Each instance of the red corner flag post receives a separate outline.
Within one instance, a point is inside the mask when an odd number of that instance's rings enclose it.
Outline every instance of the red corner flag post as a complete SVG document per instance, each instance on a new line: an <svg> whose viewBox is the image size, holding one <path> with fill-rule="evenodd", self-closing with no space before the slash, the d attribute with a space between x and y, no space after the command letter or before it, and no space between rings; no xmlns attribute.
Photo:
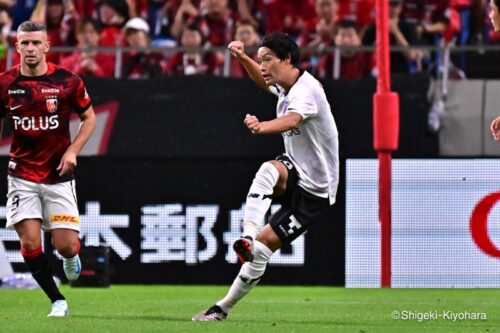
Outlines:
<svg viewBox="0 0 500 333"><path fill-rule="evenodd" d="M373 117L374 125L374 149L377 151L379 163L379 218L381 225L381 287L391 287L391 152L398 148L399 125L399 99L397 93L391 92L390 80L389 37L388 0L376 0L376 61L378 70L377 89L373 99L374 109Z"/></svg>

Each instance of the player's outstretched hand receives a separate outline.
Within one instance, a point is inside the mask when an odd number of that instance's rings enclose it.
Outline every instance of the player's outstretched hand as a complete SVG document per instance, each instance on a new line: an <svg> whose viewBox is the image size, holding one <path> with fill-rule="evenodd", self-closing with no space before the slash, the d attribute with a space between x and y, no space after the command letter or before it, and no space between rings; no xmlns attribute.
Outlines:
<svg viewBox="0 0 500 333"><path fill-rule="evenodd" d="M496 141L499 141L500 139L500 117L498 117L492 121L491 126L490 126L493 137Z"/></svg>
<svg viewBox="0 0 500 333"><path fill-rule="evenodd" d="M260 126L261 124L257 117L253 115L247 114L244 120L244 123L248 128L251 132L253 134L259 134L260 130L261 130Z"/></svg>
<svg viewBox="0 0 500 333"><path fill-rule="evenodd" d="M230 51L233 57L237 58L238 59L242 58L245 55L244 50L244 46L243 42L236 40L229 43L228 48Z"/></svg>
<svg viewBox="0 0 500 333"><path fill-rule="evenodd" d="M61 159L59 166L57 167L57 171L59 171L59 176L63 176L67 174L72 171L75 167L77 163L76 162L76 154L70 151L67 151L63 156Z"/></svg>

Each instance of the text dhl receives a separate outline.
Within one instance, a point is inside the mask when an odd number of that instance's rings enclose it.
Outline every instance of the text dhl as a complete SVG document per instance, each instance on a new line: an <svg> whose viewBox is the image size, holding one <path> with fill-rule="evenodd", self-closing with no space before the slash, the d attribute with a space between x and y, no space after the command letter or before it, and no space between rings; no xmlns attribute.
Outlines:
<svg viewBox="0 0 500 333"><path fill-rule="evenodd" d="M73 223L78 224L79 222L79 217L77 216L68 215L58 214L54 214L56 215L51 215L50 220L51 223Z"/></svg>

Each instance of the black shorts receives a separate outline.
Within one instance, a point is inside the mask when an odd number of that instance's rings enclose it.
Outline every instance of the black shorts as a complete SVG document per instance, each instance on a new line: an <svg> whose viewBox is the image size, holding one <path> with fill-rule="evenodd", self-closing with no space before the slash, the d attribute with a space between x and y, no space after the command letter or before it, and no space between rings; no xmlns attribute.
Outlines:
<svg viewBox="0 0 500 333"><path fill-rule="evenodd" d="M276 202L281 203L281 208L269 218L269 223L282 242L290 243L291 242L305 232L314 220L330 206L328 198L322 198L314 195L308 192L301 187L297 185L298 178L296 170L290 159L284 155L280 155L276 159L284 164L288 170L288 175L285 193L279 197L275 198Z"/></svg>

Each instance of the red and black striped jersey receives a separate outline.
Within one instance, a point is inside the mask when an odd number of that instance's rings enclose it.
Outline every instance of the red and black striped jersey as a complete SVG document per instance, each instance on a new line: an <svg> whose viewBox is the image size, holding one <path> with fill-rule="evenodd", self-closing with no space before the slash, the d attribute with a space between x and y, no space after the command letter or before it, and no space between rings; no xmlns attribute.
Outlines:
<svg viewBox="0 0 500 333"><path fill-rule="evenodd" d="M52 184L67 181L73 179L74 175L70 174L60 177L57 168L63 155L71 143L69 123L71 114L75 112L80 114L86 111L91 105L91 101L86 91L83 81L76 75L49 62L47 74L39 76L23 76L18 65L0 75L0 118L7 118L13 134L13 138L10 151L10 160L8 170L9 175L21 178L38 183Z"/></svg>

